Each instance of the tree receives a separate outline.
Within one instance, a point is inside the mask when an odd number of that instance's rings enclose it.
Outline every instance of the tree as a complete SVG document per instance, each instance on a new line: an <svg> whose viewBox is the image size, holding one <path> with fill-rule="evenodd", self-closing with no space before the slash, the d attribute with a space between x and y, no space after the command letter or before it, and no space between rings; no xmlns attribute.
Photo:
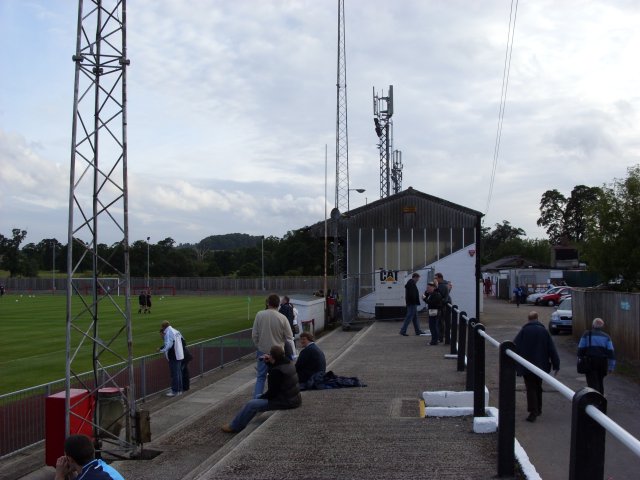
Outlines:
<svg viewBox="0 0 640 480"><path fill-rule="evenodd" d="M555 245L570 242L577 244L584 242L589 212L593 204L597 202L602 190L598 187L590 187L583 185L577 185L573 189L568 199L555 189L546 191L541 197L540 206L540 215L536 225L545 227L551 243Z"/></svg>
<svg viewBox="0 0 640 480"><path fill-rule="evenodd" d="M501 257L496 256L496 252L500 246L507 242L518 239L526 234L524 230L516 227L512 227L509 221L503 220L502 224L496 224L494 230L492 231L488 228L482 227L482 260L484 263L488 263Z"/></svg>
<svg viewBox="0 0 640 480"><path fill-rule="evenodd" d="M627 178L614 180L613 185L605 186L601 189L598 202L592 204L589 213L589 221L586 227L586 240L583 250L583 254L588 263L590 269L597 271L606 279L617 279L622 277L622 287L629 291L640 288L640 244L638 240L640 236L640 164L629 168Z"/></svg>
<svg viewBox="0 0 640 480"><path fill-rule="evenodd" d="M27 231L14 228L12 231L12 238L5 237L0 234L0 255L2 259L1 265L3 269L8 270L11 277L14 277L21 274L21 264L22 254L20 250L20 245L27 235Z"/></svg>
<svg viewBox="0 0 640 480"><path fill-rule="evenodd" d="M547 235L549 236L549 241L553 244L559 243L564 233L564 211L568 200L557 190L549 190L543 193L540 203L540 217L537 221L537 225L546 228Z"/></svg>
<svg viewBox="0 0 640 480"><path fill-rule="evenodd" d="M584 185L578 185L572 190L571 195L566 204L563 217L564 229L564 234L567 239L577 244L582 243L585 239L589 213L602 194L602 190L598 187L588 187Z"/></svg>

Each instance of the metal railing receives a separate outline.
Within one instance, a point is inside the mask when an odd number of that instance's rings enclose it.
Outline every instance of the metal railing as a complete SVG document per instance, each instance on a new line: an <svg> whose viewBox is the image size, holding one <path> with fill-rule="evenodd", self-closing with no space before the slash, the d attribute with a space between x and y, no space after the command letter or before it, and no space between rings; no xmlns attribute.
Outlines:
<svg viewBox="0 0 640 480"><path fill-rule="evenodd" d="M65 379L5 394L0 395L0 459L44 440L45 436L45 403L48 396L65 390ZM190 378L195 378L225 366L255 352L255 348L251 339L251 328L188 345L193 358L189 364ZM164 354L156 353L134 359L134 376L136 388L137 402L143 402L148 398L168 389L170 385L170 374ZM85 385L93 385L93 372L86 372L80 376ZM106 366L104 374L111 374L121 369L121 365ZM79 382L71 388L82 388ZM117 379L121 382L127 379Z"/></svg>
<svg viewBox="0 0 640 480"><path fill-rule="evenodd" d="M457 306L449 304L447 310L451 323L451 354L458 354L457 363L458 371L464 371L466 365L468 391L474 391L474 417L486 416L484 405L485 385L485 341L499 349L499 400L500 412L498 422L498 477L513 476L515 472L515 416L516 394L516 363L535 374L558 391L563 396L572 402L571 433L569 468L569 480L601 480L604 476L605 452L605 441L607 432L616 438L634 454L640 458L640 441L606 415L607 400L597 391L587 387L575 392L552 376L526 360L516 353L515 343L509 341L499 342L486 333L484 325L476 322L474 318L468 318L465 312L458 311ZM467 336L466 332L470 328L474 330Z"/></svg>

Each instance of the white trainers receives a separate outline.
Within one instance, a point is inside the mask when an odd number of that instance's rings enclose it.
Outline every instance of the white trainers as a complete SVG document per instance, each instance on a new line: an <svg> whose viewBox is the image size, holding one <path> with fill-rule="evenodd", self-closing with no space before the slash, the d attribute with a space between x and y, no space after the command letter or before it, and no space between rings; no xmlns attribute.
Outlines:
<svg viewBox="0 0 640 480"><path fill-rule="evenodd" d="M182 392L177 392L169 391L169 392L165 394L165 396L170 397L172 397L177 396L182 394Z"/></svg>

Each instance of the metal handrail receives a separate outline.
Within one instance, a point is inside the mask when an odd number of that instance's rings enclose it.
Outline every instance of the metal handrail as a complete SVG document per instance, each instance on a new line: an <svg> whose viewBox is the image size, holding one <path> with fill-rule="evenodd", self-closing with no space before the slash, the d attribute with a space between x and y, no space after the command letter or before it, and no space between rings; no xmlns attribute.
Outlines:
<svg viewBox="0 0 640 480"><path fill-rule="evenodd" d="M606 399L598 392L588 387L576 392L548 373L534 365L515 352L513 342L507 341L501 343L485 332L485 326L460 314L460 320L473 327L477 335L501 351L500 374L500 401L508 405L515 402L515 363L519 364L543 380L572 402L572 426L570 465L570 479L598 479L603 477L605 432L610 433L639 458L640 456L640 441L606 415ZM498 476L512 473L512 466L515 434L514 406L500 413L498 447ZM468 371L475 370L473 387L474 393L474 415L482 415L476 412L475 397L480 397L480 388L484 393L484 342L480 341L477 345L475 351L469 353L472 359ZM508 357L514 362L509 367L507 362L503 363L502 359ZM502 393L505 388L512 392L507 395ZM469 341L470 346L476 343Z"/></svg>

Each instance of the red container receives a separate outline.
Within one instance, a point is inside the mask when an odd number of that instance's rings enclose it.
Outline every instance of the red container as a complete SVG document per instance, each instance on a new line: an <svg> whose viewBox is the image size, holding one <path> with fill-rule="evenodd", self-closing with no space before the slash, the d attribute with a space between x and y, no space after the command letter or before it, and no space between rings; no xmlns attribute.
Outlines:
<svg viewBox="0 0 640 480"><path fill-rule="evenodd" d="M62 391L47 397L45 401L45 464L51 466L55 466L58 457L64 455L65 427L65 404L66 392ZM70 389L70 402L71 410L75 415L70 415L70 434L82 434L92 437L93 433L92 423L94 408L94 399L86 389Z"/></svg>

